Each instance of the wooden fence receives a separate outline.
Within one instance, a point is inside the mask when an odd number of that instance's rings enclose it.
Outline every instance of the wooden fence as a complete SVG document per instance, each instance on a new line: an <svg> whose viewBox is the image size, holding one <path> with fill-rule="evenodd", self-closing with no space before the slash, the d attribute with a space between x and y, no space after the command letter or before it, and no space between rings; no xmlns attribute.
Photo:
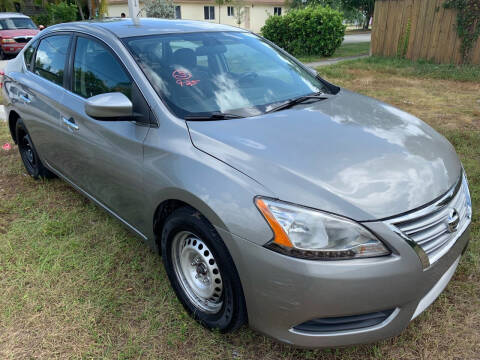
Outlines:
<svg viewBox="0 0 480 360"><path fill-rule="evenodd" d="M457 36L456 25L457 10L447 9L443 7L445 0L376 0L372 32L371 50L373 55L386 56L399 56L414 60L423 59L433 61L437 63L449 63L462 64L461 48L461 39ZM470 62L476 64L480 64L480 40L477 41L472 50Z"/></svg>

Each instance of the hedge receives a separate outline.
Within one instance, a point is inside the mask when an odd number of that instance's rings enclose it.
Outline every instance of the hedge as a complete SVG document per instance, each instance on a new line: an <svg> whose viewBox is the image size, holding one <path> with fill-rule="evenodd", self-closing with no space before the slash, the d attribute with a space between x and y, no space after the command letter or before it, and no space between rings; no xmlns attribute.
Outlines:
<svg viewBox="0 0 480 360"><path fill-rule="evenodd" d="M261 30L263 36L293 55L297 56L306 55L312 55L331 56L342 43L346 26L342 24L343 18L342 13L329 7L318 7L308 7L296 10L291 10L286 14L282 16L270 16Z"/></svg>

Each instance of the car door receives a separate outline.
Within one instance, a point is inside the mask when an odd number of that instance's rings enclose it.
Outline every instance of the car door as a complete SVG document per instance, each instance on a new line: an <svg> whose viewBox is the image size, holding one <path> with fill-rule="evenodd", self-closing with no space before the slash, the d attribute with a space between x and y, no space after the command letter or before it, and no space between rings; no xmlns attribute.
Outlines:
<svg viewBox="0 0 480 360"><path fill-rule="evenodd" d="M65 67L72 35L68 33L53 34L40 39L37 47L32 46L33 54L26 52L26 60L31 62L26 63L25 71L15 76L15 90L9 89L16 94L16 107L30 134L35 147L42 159L49 165L58 167L58 147L60 116L59 108L63 100L64 93Z"/></svg>
<svg viewBox="0 0 480 360"><path fill-rule="evenodd" d="M136 228L142 228L144 196L143 189L143 142L149 130L150 110L139 90L118 58L106 44L94 38L85 35L76 35L73 43L69 69L70 90L65 93L61 112L62 122L59 126L62 133L60 142L62 173L72 182L97 200L125 222ZM129 121L105 120L94 119L86 114L85 105L88 98L97 95L112 92L122 92L132 101L135 117Z"/></svg>

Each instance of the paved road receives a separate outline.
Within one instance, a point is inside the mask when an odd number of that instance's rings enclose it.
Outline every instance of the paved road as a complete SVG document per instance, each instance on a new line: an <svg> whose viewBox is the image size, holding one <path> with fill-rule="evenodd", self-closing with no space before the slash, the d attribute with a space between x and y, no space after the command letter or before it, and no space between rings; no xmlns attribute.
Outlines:
<svg viewBox="0 0 480 360"><path fill-rule="evenodd" d="M356 43L368 42L371 41L371 33L367 33L365 34L357 34L345 35L343 43L345 44Z"/></svg>
<svg viewBox="0 0 480 360"><path fill-rule="evenodd" d="M3 70L4 69L6 65L8 60L0 60L0 70Z"/></svg>

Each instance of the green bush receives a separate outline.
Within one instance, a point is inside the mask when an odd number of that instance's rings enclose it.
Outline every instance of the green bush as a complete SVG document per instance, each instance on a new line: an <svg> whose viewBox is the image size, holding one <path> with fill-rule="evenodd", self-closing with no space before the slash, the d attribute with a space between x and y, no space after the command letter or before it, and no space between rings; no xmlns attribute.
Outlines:
<svg viewBox="0 0 480 360"><path fill-rule="evenodd" d="M280 16L270 16L261 30L263 36L290 53L296 56L307 55L312 55L331 56L342 43L346 27L342 24L343 18L342 13L329 7L318 7L308 7L301 9L290 10L286 15Z"/></svg>
<svg viewBox="0 0 480 360"><path fill-rule="evenodd" d="M60 2L57 4L53 3L47 4L45 9L46 11L38 15L32 17L34 21L37 25L41 25L48 26L60 23L75 21L77 21L78 17L78 7L74 4L69 4L65 2Z"/></svg>

